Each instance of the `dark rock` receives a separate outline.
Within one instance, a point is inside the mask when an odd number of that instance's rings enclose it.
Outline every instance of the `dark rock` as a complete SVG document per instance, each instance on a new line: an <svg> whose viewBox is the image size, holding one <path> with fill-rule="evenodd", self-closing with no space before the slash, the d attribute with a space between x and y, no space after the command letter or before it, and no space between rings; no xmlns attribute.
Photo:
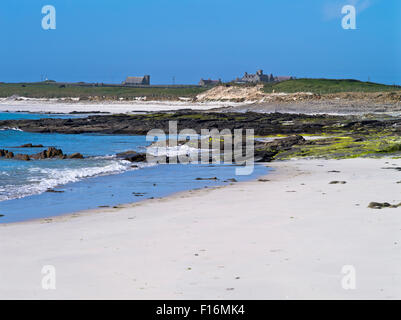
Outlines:
<svg viewBox="0 0 401 320"><path fill-rule="evenodd" d="M13 157L17 160L30 161L30 159L29 155L25 154L17 154Z"/></svg>
<svg viewBox="0 0 401 320"><path fill-rule="evenodd" d="M344 181L332 181L328 184L345 184L348 182Z"/></svg>
<svg viewBox="0 0 401 320"><path fill-rule="evenodd" d="M74 153L66 157L69 159L82 159L84 158L82 154L80 153Z"/></svg>
<svg viewBox="0 0 401 320"><path fill-rule="evenodd" d="M14 158L14 153L12 152L7 152L5 155L6 159L10 159Z"/></svg>
<svg viewBox="0 0 401 320"><path fill-rule="evenodd" d="M83 155L79 153L74 153L68 156L63 154L63 150L52 147L49 147L48 149L38 153L30 155L24 154L15 154L7 150L0 149L0 157L4 157L8 159L13 159L27 161L34 159L36 160L45 159L57 158L62 159L84 159ZM24 147L28 148L33 147L39 147L40 145L36 146L32 146L32 144L27 144L19 147Z"/></svg>
<svg viewBox="0 0 401 320"><path fill-rule="evenodd" d="M47 151L45 151L46 153L46 157L49 158L62 157L63 155L63 153L61 149L58 149L53 147L49 147Z"/></svg>
<svg viewBox="0 0 401 320"><path fill-rule="evenodd" d="M64 157L64 155L61 149L58 149L54 147L49 147L48 149L33 155L31 155L31 158L36 159L46 159L59 158L63 159Z"/></svg>
<svg viewBox="0 0 401 320"><path fill-rule="evenodd" d="M46 190L46 192L53 193L64 193L64 191L55 190L51 188L50 188Z"/></svg>
<svg viewBox="0 0 401 320"><path fill-rule="evenodd" d="M239 128L248 129L254 129L254 134L262 136L275 134L320 133L323 128L337 128L338 122L351 123L346 117L340 116L273 113L266 114L253 112L240 113L230 112L225 113L182 111L180 112L168 113L156 112L148 114L124 115L93 115L86 118L69 119L5 120L0 121L0 127L17 127L24 131L33 132L83 133L128 134L135 134L146 135L149 130L157 128L168 132L169 121L178 121L178 130L185 128L191 128L200 133L200 129L210 129L214 128L218 130L227 129L232 131ZM380 121L372 123L368 123L357 120L351 126L359 123L364 128L389 126L394 124L397 120Z"/></svg>
<svg viewBox="0 0 401 320"><path fill-rule="evenodd" d="M145 162L146 160L146 153L140 153L133 151L127 151L125 152L119 153L116 155L118 159L119 158L132 162Z"/></svg>
<svg viewBox="0 0 401 320"><path fill-rule="evenodd" d="M5 157L7 159L13 159L14 157L14 153L7 150L1 149L0 152L0 157Z"/></svg>
<svg viewBox="0 0 401 320"><path fill-rule="evenodd" d="M6 153L8 153L8 151L3 149L0 149L0 157L5 157Z"/></svg>
<svg viewBox="0 0 401 320"><path fill-rule="evenodd" d="M29 144L24 144L20 146L14 147L17 148L42 148L43 146L42 144L34 145L31 143L27 143Z"/></svg>
<svg viewBox="0 0 401 320"><path fill-rule="evenodd" d="M274 158L274 157L278 152L277 150L271 151L273 150L255 150L254 161L257 162L271 162Z"/></svg>
<svg viewBox="0 0 401 320"><path fill-rule="evenodd" d="M135 196L139 196L137 197L141 196L144 196L146 193L133 192L132 194Z"/></svg>
<svg viewBox="0 0 401 320"><path fill-rule="evenodd" d="M293 135L288 137L272 140L274 141L264 143L264 146L268 148L275 149L283 150L292 147L293 145L297 145L305 143L306 141L302 136L298 135Z"/></svg>
<svg viewBox="0 0 401 320"><path fill-rule="evenodd" d="M386 202L382 203L375 202L371 202L368 206L368 208L376 209L389 208L396 208L400 206L401 206L401 203L400 203L396 205L391 205L391 204Z"/></svg>
<svg viewBox="0 0 401 320"><path fill-rule="evenodd" d="M268 142L264 142L256 141L254 146L255 150L255 162L271 162L274 158L280 151L289 150L295 145L301 145L306 143L306 140L302 136L298 135L293 135L288 137L276 139Z"/></svg>
<svg viewBox="0 0 401 320"><path fill-rule="evenodd" d="M401 167L385 167L381 169L391 169L399 171L401 171Z"/></svg>

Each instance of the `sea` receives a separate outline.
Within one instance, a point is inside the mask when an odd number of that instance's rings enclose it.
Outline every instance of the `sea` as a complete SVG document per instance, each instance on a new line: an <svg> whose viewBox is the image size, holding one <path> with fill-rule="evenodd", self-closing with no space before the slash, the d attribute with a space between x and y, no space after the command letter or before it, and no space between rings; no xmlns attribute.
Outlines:
<svg viewBox="0 0 401 320"><path fill-rule="evenodd" d="M50 147L62 149L65 154L80 153L84 155L85 159L54 159L25 161L0 158L0 223L10 223L50 217L96 208L136 202L151 198L164 197L181 191L205 188L211 188L231 183L230 179L235 179L239 182L254 179L267 173L270 169L263 165L255 165L252 174L244 176L236 175L236 165L210 164L158 164L136 163L137 167L130 162L116 158L117 153L132 150L139 152L145 152L148 145L145 136L129 135L79 134L37 133L24 132L17 128L0 128L0 149L6 149L15 153L34 154ZM75 115L41 114L0 112L0 120L13 119L68 118L88 116L83 114ZM28 142L34 145L42 144L44 148L16 148ZM215 176L218 180L206 180Z"/></svg>

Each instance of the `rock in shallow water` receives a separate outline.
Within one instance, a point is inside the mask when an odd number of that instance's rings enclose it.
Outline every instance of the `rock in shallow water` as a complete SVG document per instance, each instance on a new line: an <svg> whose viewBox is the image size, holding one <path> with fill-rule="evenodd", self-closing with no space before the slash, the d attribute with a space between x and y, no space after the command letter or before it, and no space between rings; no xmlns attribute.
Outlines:
<svg viewBox="0 0 401 320"><path fill-rule="evenodd" d="M20 146L14 147L17 148L42 148L43 146L42 144L34 145L31 143L27 143L29 144L24 144Z"/></svg>
<svg viewBox="0 0 401 320"><path fill-rule="evenodd" d="M375 202L371 202L368 206L368 208L376 209L389 208L399 208L397 207L401 206L401 203L400 203L396 205L391 205L391 204L386 202L382 203Z"/></svg>
<svg viewBox="0 0 401 320"><path fill-rule="evenodd" d="M44 150L38 153L30 155L24 154L14 154L14 153L7 150L1 149L0 150L0 157L4 157L7 159L11 159L27 161L34 159L36 160L51 159L55 158L62 159L82 159L85 157L80 153L74 153L68 156L69 155L64 154L62 150L54 147L50 147L46 150Z"/></svg>
<svg viewBox="0 0 401 320"><path fill-rule="evenodd" d="M16 154L14 157L14 159L26 161L30 161L30 159L29 155L25 154Z"/></svg>
<svg viewBox="0 0 401 320"><path fill-rule="evenodd" d="M123 152L116 154L117 158L123 159L132 162L145 162L146 160L146 154L144 153L139 153L135 151L125 151L127 152Z"/></svg>
<svg viewBox="0 0 401 320"><path fill-rule="evenodd" d="M72 159L82 159L84 158L82 154L80 153L74 153L68 156L67 157L67 158Z"/></svg>

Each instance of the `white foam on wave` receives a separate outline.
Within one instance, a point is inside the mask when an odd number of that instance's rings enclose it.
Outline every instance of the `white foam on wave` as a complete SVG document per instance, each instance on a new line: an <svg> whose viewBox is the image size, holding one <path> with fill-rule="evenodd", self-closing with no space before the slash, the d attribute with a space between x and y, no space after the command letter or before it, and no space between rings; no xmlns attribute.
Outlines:
<svg viewBox="0 0 401 320"><path fill-rule="evenodd" d="M180 146L170 147L148 147L147 149L147 153L149 153L153 155L154 156L167 156L171 157L181 155L189 155L194 153L198 153L202 150L196 148L185 145L178 145Z"/></svg>
<svg viewBox="0 0 401 320"><path fill-rule="evenodd" d="M69 183L77 182L87 178L107 175L118 174L130 170L135 170L148 165L138 165L138 168L133 168L130 162L123 160L111 160L105 165L98 165L90 167L87 166L78 168L44 168L36 167L28 169L28 171L32 176L28 180L29 182L22 185L7 185L0 188L0 201L14 199L42 193L50 189Z"/></svg>
<svg viewBox="0 0 401 320"><path fill-rule="evenodd" d="M4 128L0 128L0 131L4 131L8 130L17 131L23 132L24 131L16 127L2 127Z"/></svg>

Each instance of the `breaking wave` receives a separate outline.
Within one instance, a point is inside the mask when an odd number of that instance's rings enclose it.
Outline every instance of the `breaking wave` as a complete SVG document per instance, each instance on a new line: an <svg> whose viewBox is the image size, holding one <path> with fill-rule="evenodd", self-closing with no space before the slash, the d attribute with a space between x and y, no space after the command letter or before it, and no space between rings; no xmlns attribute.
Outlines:
<svg viewBox="0 0 401 320"><path fill-rule="evenodd" d="M91 166L84 166L73 168L45 168L35 167L27 169L25 183L18 185L10 185L0 186L0 201L14 199L42 193L50 189L64 185L68 183L77 182L87 178L106 175L118 174L128 170L134 170L140 168L141 164L136 168L132 168L132 164L130 162L123 160L110 160L105 163L101 163ZM7 172L1 172L5 174Z"/></svg>
<svg viewBox="0 0 401 320"><path fill-rule="evenodd" d="M16 127L2 127L4 128L0 128L0 131L4 131L8 130L17 131L23 132L24 131Z"/></svg>

